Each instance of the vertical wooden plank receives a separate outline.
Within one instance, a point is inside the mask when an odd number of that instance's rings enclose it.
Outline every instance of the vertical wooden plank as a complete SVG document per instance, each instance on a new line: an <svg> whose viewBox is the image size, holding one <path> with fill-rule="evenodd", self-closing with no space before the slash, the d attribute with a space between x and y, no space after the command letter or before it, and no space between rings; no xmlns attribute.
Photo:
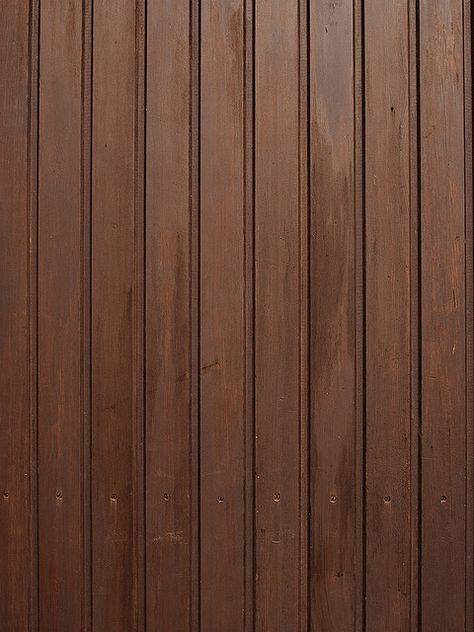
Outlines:
<svg viewBox="0 0 474 632"><path fill-rule="evenodd" d="M311 472L311 544L312 610L311 629L315 632L328 632L354 629L356 607L356 483L354 476L356 451L355 335L355 273L354 105L353 3L349 1L334 3L319 0L312 4L311 19L311 226L311 377L312 381Z"/></svg>
<svg viewBox="0 0 474 632"><path fill-rule="evenodd" d="M192 527L190 463L191 438L190 393L191 384L190 239L190 1L167 0L159 3L150 3L148 10L147 99L147 202L146 268L147 272L146 310L147 456L147 617L149 630L189 630L191 611L191 567Z"/></svg>
<svg viewBox="0 0 474 632"><path fill-rule="evenodd" d="M366 489L367 499L366 584L367 590L366 613L367 630L408 631L410 627L410 595L411 575L409 561L411 552L410 499L411 350L410 336L410 178L408 54L409 50L408 5L406 0L376 2L368 0L365 5L365 48L366 212L366 325L367 329L366 356Z"/></svg>
<svg viewBox="0 0 474 632"><path fill-rule="evenodd" d="M422 523L421 613L422 630L428 632L452 632L466 629L466 543L465 539L466 467L465 365L466 359L465 314L465 218L463 48L463 17L461 0L434 1L422 0L420 4L421 177L422 337Z"/></svg>
<svg viewBox="0 0 474 632"><path fill-rule="evenodd" d="M140 534L142 527L139 495L143 493L143 482L140 478L140 464L142 409L141 394L142 258L142 208L140 199L142 162L140 155L140 80L143 5L131 0L121 0L112 5L103 1L94 3L93 32L93 62L92 267L92 506L93 537L92 541L93 629L138 630L143 626L143 587Z"/></svg>
<svg viewBox="0 0 474 632"><path fill-rule="evenodd" d="M244 57L243 24L244 16L242 0L228 0L220 3L204 0L201 4L201 283L200 339L201 401L200 467L201 501L201 625L203 630L242 630L244 598L244 371L245 351L244 307L244 152L243 99Z"/></svg>
<svg viewBox="0 0 474 632"><path fill-rule="evenodd" d="M34 485L34 470L30 466L30 442L35 439L30 435L30 418L34 418L34 411L30 409L30 392L35 386L30 380L30 358L35 352L30 346L30 309L35 310L34 296L29 290L29 233L32 228L32 247L35 241L34 225L30 226L30 206L35 195L35 154L29 150L35 145L36 126L30 124L30 113L33 121L36 113L30 111L29 105L37 101L31 97L36 88L36 76L30 63L29 37L33 46L37 21L30 12L30 3L25 0L3 5L0 23L0 84L2 88L0 99L0 206L1 228L0 262L1 266L0 337L0 351L3 366L0 377L0 405L2 412L2 438L0 442L0 590L0 618L3 627L21 632L34 629L36 616L32 611L30 628L30 603L36 603L32 592L35 588L30 571L30 559L35 559L31 545L35 536L30 530L30 486ZM34 575L37 570L31 565Z"/></svg>
<svg viewBox="0 0 474 632"><path fill-rule="evenodd" d="M255 19L255 328L256 474L256 630L293 631L299 626L300 564L300 414L299 371L300 367L299 246L299 36L298 3L276 3L270 0L256 2Z"/></svg>
<svg viewBox="0 0 474 632"><path fill-rule="evenodd" d="M41 3L39 121L38 271L38 373L39 571L39 627L57 632L64 629L81 630L82 586L81 420L81 214L81 142L82 0L61 3L47 0Z"/></svg>

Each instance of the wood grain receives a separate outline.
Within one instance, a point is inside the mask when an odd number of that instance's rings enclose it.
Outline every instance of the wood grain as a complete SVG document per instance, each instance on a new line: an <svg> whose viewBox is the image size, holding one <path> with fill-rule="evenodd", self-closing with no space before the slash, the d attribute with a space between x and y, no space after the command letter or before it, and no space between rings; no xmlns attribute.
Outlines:
<svg viewBox="0 0 474 632"><path fill-rule="evenodd" d="M136 477L137 457L137 433L140 411L137 356L137 329L140 325L137 306L141 296L137 271L140 234L137 228L136 194L138 185L136 175L136 118L137 62L136 39L137 15L135 1L121 0L112 6L107 2L96 2L94 6L93 41L92 202L92 529L93 629L139 630L141 625L139 607L139 553L136 540L138 493Z"/></svg>
<svg viewBox="0 0 474 632"><path fill-rule="evenodd" d="M200 154L201 184L200 246L200 425L201 553L201 628L211 632L225 629L231 631L242 630L244 599L244 417L243 413L245 345L244 312L244 247L243 64L243 1L235 0L219 3L205 0L201 4L201 117Z"/></svg>
<svg viewBox="0 0 474 632"><path fill-rule="evenodd" d="M82 154L82 77L82 1L60 3L47 1L41 3L40 22L43 26L40 33L39 147L38 252L38 377L39 573L39 627L55 631L66 629L81 631L83 594L82 563L83 554L81 469L82 453L81 439L82 435L81 403L82 383L81 349L82 343L81 312Z"/></svg>
<svg viewBox="0 0 474 632"><path fill-rule="evenodd" d="M314 632L354 630L356 603L355 564L356 560L355 469L356 408L355 377L355 221L354 142L354 107L353 6L349 3L328 3L320 0L312 5L311 20L311 190L311 418L311 507L317 518L311 522L311 575L312 579L311 628Z"/></svg>
<svg viewBox="0 0 474 632"><path fill-rule="evenodd" d="M221 0L28 0L3 3L0 12L0 505L0 631L229 632L472 632L474 603L473 421L472 17L470 0Z"/></svg>
<svg viewBox="0 0 474 632"><path fill-rule="evenodd" d="M30 524L35 526L35 506L30 497L30 489L34 489L34 463L30 463L30 443L35 440L30 433L30 420L35 421L35 411L30 408L30 392L32 385L30 375L30 360L34 360L34 350L30 348L30 319L35 310L35 305L30 303L29 280L29 259L30 203L36 209L34 202L36 184L30 173L35 172L34 159L30 151L35 126L30 126L31 81L35 81L35 76L29 74L30 64L29 2L20 1L3 5L0 23L0 83L2 90L0 101L0 252L1 275L0 326L0 352L3 368L0 375L0 390L2 438L0 442L0 605L0 619L5 629L17 629L21 632L28 630L30 618L30 602L35 603L34 597L36 568L34 563L35 553L29 543L35 541L30 532ZM34 626L37 618L31 617Z"/></svg>
<svg viewBox="0 0 474 632"><path fill-rule="evenodd" d="M410 182L408 38L408 6L405 0L394 2L367 2L365 6L365 36L366 266L366 483L367 506L366 565L366 630L379 630L408 631L410 627L410 569L411 539L410 516L411 401L410 270ZM384 83L378 78L386 74Z"/></svg>
<svg viewBox="0 0 474 632"><path fill-rule="evenodd" d="M442 3L421 2L420 7L421 190L422 378L422 516L421 619L423 632L465 630L465 507L466 427L465 404L466 375L465 300L464 131L462 3L458 0Z"/></svg>
<svg viewBox="0 0 474 632"><path fill-rule="evenodd" d="M297 628L300 616L298 604L300 584L299 537L299 512L300 508L299 433L299 234L299 83L298 4L276 3L264 0L256 5L255 20L255 340L256 464L256 630L288 631Z"/></svg>
<svg viewBox="0 0 474 632"><path fill-rule="evenodd" d="M147 624L149 630L188 630L191 614L191 575L190 560L192 541L191 480L190 458L191 442L190 390L191 386L190 235L190 108L189 3L173 1L151 4L148 9L147 121L146 296L146 386L147 432L146 436L147 552Z"/></svg>

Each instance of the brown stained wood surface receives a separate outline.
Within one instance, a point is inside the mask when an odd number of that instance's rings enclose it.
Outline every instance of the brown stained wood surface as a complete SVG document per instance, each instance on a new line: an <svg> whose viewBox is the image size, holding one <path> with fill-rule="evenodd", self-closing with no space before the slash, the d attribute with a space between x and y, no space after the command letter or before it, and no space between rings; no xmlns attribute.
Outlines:
<svg viewBox="0 0 474 632"><path fill-rule="evenodd" d="M410 555L411 541L410 514L411 422L410 398L410 207L408 19L407 2L366 0L365 9L366 62L365 67L365 143L366 307L366 532L366 586L367 630L410 630Z"/></svg>
<svg viewBox="0 0 474 632"><path fill-rule="evenodd" d="M40 500L38 507L39 599L39 629L81 631L82 617L84 540L81 525L82 501L77 491L82 486L81 349L81 256L82 246L81 223L82 210L81 165L81 82L82 2L57 3L41 2L40 20L43 25L40 34L40 47L44 61L39 89L38 215L38 493Z"/></svg>
<svg viewBox="0 0 474 632"><path fill-rule="evenodd" d="M191 612L191 572L189 560L192 551L190 441L191 417L190 413L191 373L190 339L191 331L190 292L190 160L189 27L190 21L189 2L170 0L154 4L148 8L147 77L147 131L146 146L148 171L154 174L146 183L147 208L146 255L146 329L148 341L146 359L146 499L147 503L146 528L146 568L147 624L154 630L158 620L165 630L186 630ZM160 64L163 71L157 74L155 70Z"/></svg>
<svg viewBox="0 0 474 632"><path fill-rule="evenodd" d="M356 466L356 313L355 238L357 221L355 204L354 141L354 72L353 9L349 2L335 6L322 0L314 3L310 18L312 24L310 61L313 71L310 76L311 152L311 294L311 417L318 420L311 431L311 510L318 516L311 531L311 545L312 603L321 605L312 608L311 630L334 632L353 629L356 619L356 550L358 534L356 523L357 481L353 474Z"/></svg>
<svg viewBox="0 0 474 632"><path fill-rule="evenodd" d="M140 211L136 204L137 168L135 153L137 108L136 103L137 69L136 34L138 12L133 2L122 0L112 5L106 2L95 2L93 16L92 130L91 289L91 464L92 505L91 518L92 541L91 562L92 629L114 628L120 630L140 629L140 615L138 611L139 555L136 538L137 525L144 517L136 512L138 496L144 492L143 480L135 480L140 447L136 440L141 403L138 399L138 372L144 369L136 363L138 328L143 326L143 314L139 321L137 302L141 290L137 273L138 259L138 240L143 238L137 229L137 215Z"/></svg>
<svg viewBox="0 0 474 632"><path fill-rule="evenodd" d="M245 540L244 517L244 334L244 250L243 109L243 45L244 23L243 2L236 0L221 3L205 0L201 4L200 217L200 492L201 498L200 515L201 541L201 629L215 632L224 629L234 632L243 628L244 607L244 552ZM224 584L229 590L221 591Z"/></svg>
<svg viewBox="0 0 474 632"><path fill-rule="evenodd" d="M299 557L299 355L299 241L298 228L300 211L298 193L299 178L298 125L299 108L298 37L298 3L277 3L265 0L256 4L255 21L255 358L255 448L256 629L281 631L295 629L299 621L298 602L300 562Z"/></svg>
<svg viewBox="0 0 474 632"><path fill-rule="evenodd" d="M473 632L473 288L471 6L469 0L117 0L20 0L0 5L0 632Z"/></svg>
<svg viewBox="0 0 474 632"><path fill-rule="evenodd" d="M466 490L472 494L472 480L466 485L466 458L472 458L472 446L466 446L467 419L466 414L466 397L471 397L472 386L466 381L466 313L472 316L472 305L466 305L466 284L471 278L465 267L465 230L466 212L473 212L465 206L464 140L463 32L462 27L463 3L458 0L442 3L422 2L420 7L421 45L421 169L420 173L421 203L422 349L422 412L421 457L422 466L421 569L421 597L422 631L454 631L469 625L466 616L466 596L472 600L472 585L466 594L466 547L472 546L472 533L466 534Z"/></svg>
<svg viewBox="0 0 474 632"><path fill-rule="evenodd" d="M0 219L1 246L0 251L1 281L0 318L1 322L0 347L3 368L0 372L1 426L2 439L0 443L0 543L1 584L0 619L5 629L29 630L30 591L36 585L30 572L31 562L35 557L30 536L30 516L35 507L30 506L35 464L30 462L31 412L30 392L34 387L30 380L30 363L33 354L30 347L30 322L31 296L29 268L30 247L29 243L30 203L35 194L31 187L32 157L30 151L30 131L29 24L29 3L25 0L3 6L0 24L0 79L2 88L0 100Z"/></svg>

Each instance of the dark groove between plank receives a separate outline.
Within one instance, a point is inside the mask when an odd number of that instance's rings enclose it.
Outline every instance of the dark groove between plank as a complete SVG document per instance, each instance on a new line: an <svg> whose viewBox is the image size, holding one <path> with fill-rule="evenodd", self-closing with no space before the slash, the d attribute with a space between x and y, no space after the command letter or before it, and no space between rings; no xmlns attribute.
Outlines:
<svg viewBox="0 0 474 632"><path fill-rule="evenodd" d="M422 387L423 373L423 357L422 340L423 312L422 289L421 243L421 111L420 66L420 5L419 0L414 0L416 40L415 44L416 64L416 88L417 92L416 105L416 175L418 216L416 224L417 234L416 242L417 252L416 262L417 266L417 323L418 327L417 356L417 368L418 372L417 395L418 406L417 411L418 419L417 452L417 501L416 505L417 525L417 546L418 552L416 561L417 579L417 590L416 619L411 623L418 632L422 631L422 582L421 569L422 541L422 491L423 487L422 472L422 446L421 442L423 405L423 391Z"/></svg>
<svg viewBox="0 0 474 632"><path fill-rule="evenodd" d="M299 583L299 627L302 632L306 632L309 626L308 605L309 601L308 584L308 574L309 526L308 521L309 499L308 471L309 453L308 432L310 415L309 384L309 348L308 341L309 319L309 215L310 204L308 178L309 96L308 50L309 32L308 27L309 19L308 4L307 0L298 0L298 34L299 38L298 69L299 100L298 107L298 153L299 165L298 169L299 207L298 253L299 281L298 291L299 313L299 396L298 400L299 438L299 555L300 578Z"/></svg>
<svg viewBox="0 0 474 632"><path fill-rule="evenodd" d="M422 356L422 319L423 315L422 304L422 281L421 242L422 234L421 211L421 103L420 76L420 21L419 0L415 0L416 58L416 78L417 92L416 115L416 162L417 206L418 210L417 225L417 237L416 241L417 251L417 321L418 331L417 358L418 382L417 386L418 402L417 414L418 418L417 453L417 500L416 508L417 520L417 543L418 553L416 561L417 579L416 619L412 623L417 632L421 632L422 628L422 567L421 563L422 549L422 447L421 439L422 431L422 418L423 394L422 383L423 375Z"/></svg>
<svg viewBox="0 0 474 632"><path fill-rule="evenodd" d="M245 481L244 500L245 524L244 553L245 580L244 599L244 624L246 632L253 632L255 625L255 497L254 472L255 462L254 446L255 424L255 387L254 382L255 360L255 332L254 319L255 315L254 250L254 74L254 0L244 0L244 179L244 268L243 273L245 289L245 345L244 382L245 394L244 409Z"/></svg>
<svg viewBox="0 0 474 632"><path fill-rule="evenodd" d="M354 97L354 122L355 154L354 158L355 170L355 243L356 263L355 267L356 307L356 424L355 432L356 458L355 466L356 494L356 574L358 590L356 594L356 613L355 628L356 632L363 632L366 628L366 511L365 488L366 404L366 364L365 255L365 128L364 15L364 0L354 0Z"/></svg>
<svg viewBox="0 0 474 632"><path fill-rule="evenodd" d="M464 0L463 7L464 61L464 136L465 176L465 237L466 241L465 262L465 269L466 313L465 317L466 347L466 484L465 492L466 496L466 535L465 546L466 600L465 604L466 618L466 632L472 631L474 625L473 616L474 545L473 514L473 471L474 445L473 414L474 410L473 399L474 377L473 348L473 303L474 297L473 284L473 197L472 116L472 25L471 0Z"/></svg>
<svg viewBox="0 0 474 632"><path fill-rule="evenodd" d="M145 52L146 45L145 32L146 0L136 0L135 23L135 144L134 148L135 172L135 325L135 342L136 420L134 455L135 461L135 496L134 527L136 563L136 632L143 632L146 628L146 616L145 533L145 461L144 457L145 441L145 392L144 385L145 373L144 369L145 317L144 303L145 283L145 124Z"/></svg>
<svg viewBox="0 0 474 632"><path fill-rule="evenodd" d="M93 141L92 143L93 124L94 56L94 4L93 0L88 0L90 3L90 14L89 18L90 26L90 92L89 133L90 140L89 153L89 192L90 222L88 240L89 238L89 256L90 258L88 272L89 278L89 302L88 306L89 334L89 385L90 413L88 447L89 481L89 544L88 561L90 568L89 572L90 592L89 602L90 614L90 632L93 632L93 520L92 473L92 453L93 447L92 440L93 436L92 427L93 416L92 411L92 318L93 314L92 307L92 279L93 257L92 211L93 205Z"/></svg>
<svg viewBox="0 0 474 632"><path fill-rule="evenodd" d="M311 560L312 556L311 545L312 522L311 513L312 480L311 475L312 463L311 459L312 431L312 407L311 386L312 382L311 363L311 350L312 346L311 327L312 320L311 305L311 263L312 259L311 242L312 189L311 174L312 155L311 150L312 139L311 134L311 5L311 0L306 0L305 12L306 16L305 57L306 75L306 163L305 167L307 206L306 233L307 276L306 299L307 303L306 312L307 323L306 348L307 365L306 369L307 375L307 394L306 398L307 414L307 430L306 443L307 449L306 470L307 480L306 487L307 505L306 532L308 540L306 550L306 567L305 588L307 597L306 610L306 631L310 632L312 617L312 601Z"/></svg>
<svg viewBox="0 0 474 632"><path fill-rule="evenodd" d="M418 0L409 0L408 7L409 39L409 116L410 198L410 293L411 300L410 317L411 336L410 340L411 372L411 424L410 447L411 469L411 565L410 625L412 632L418 632L418 616L420 601L419 570L419 504L420 494L419 471L419 440L421 375L420 370L420 301L419 282L420 268L419 229L420 213L418 180L419 176L419 118L418 67Z"/></svg>
<svg viewBox="0 0 474 632"><path fill-rule="evenodd" d="M147 375L146 368L147 364L146 357L147 342L146 321L147 256L146 247L147 219L147 151L147 96L148 62L147 58L148 46L148 0L143 0L142 26L143 30L142 43L142 65L141 69L142 77L142 89L141 106L143 111L140 123L142 131L142 185L143 189L141 203L143 216L142 221L142 274L142 311L141 315L142 337L141 345L142 351L141 365L143 374L142 381L142 426L141 430L142 445L140 449L142 462L140 474L143 488L141 498L142 506L141 511L142 521L142 558L143 598L143 628L144 632L148 629L147 604L147 596L148 592L147 583L147 491L146 449L147 423Z"/></svg>

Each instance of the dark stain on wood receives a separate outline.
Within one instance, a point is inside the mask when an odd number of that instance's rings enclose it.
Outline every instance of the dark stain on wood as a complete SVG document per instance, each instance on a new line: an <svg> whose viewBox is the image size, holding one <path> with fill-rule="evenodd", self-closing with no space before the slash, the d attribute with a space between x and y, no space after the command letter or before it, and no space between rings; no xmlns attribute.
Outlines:
<svg viewBox="0 0 474 632"><path fill-rule="evenodd" d="M116 0L18 0L3 3L0 12L0 585L0 632L380 632L473 632L474 559L473 508L473 276L471 4L468 0Z"/></svg>

